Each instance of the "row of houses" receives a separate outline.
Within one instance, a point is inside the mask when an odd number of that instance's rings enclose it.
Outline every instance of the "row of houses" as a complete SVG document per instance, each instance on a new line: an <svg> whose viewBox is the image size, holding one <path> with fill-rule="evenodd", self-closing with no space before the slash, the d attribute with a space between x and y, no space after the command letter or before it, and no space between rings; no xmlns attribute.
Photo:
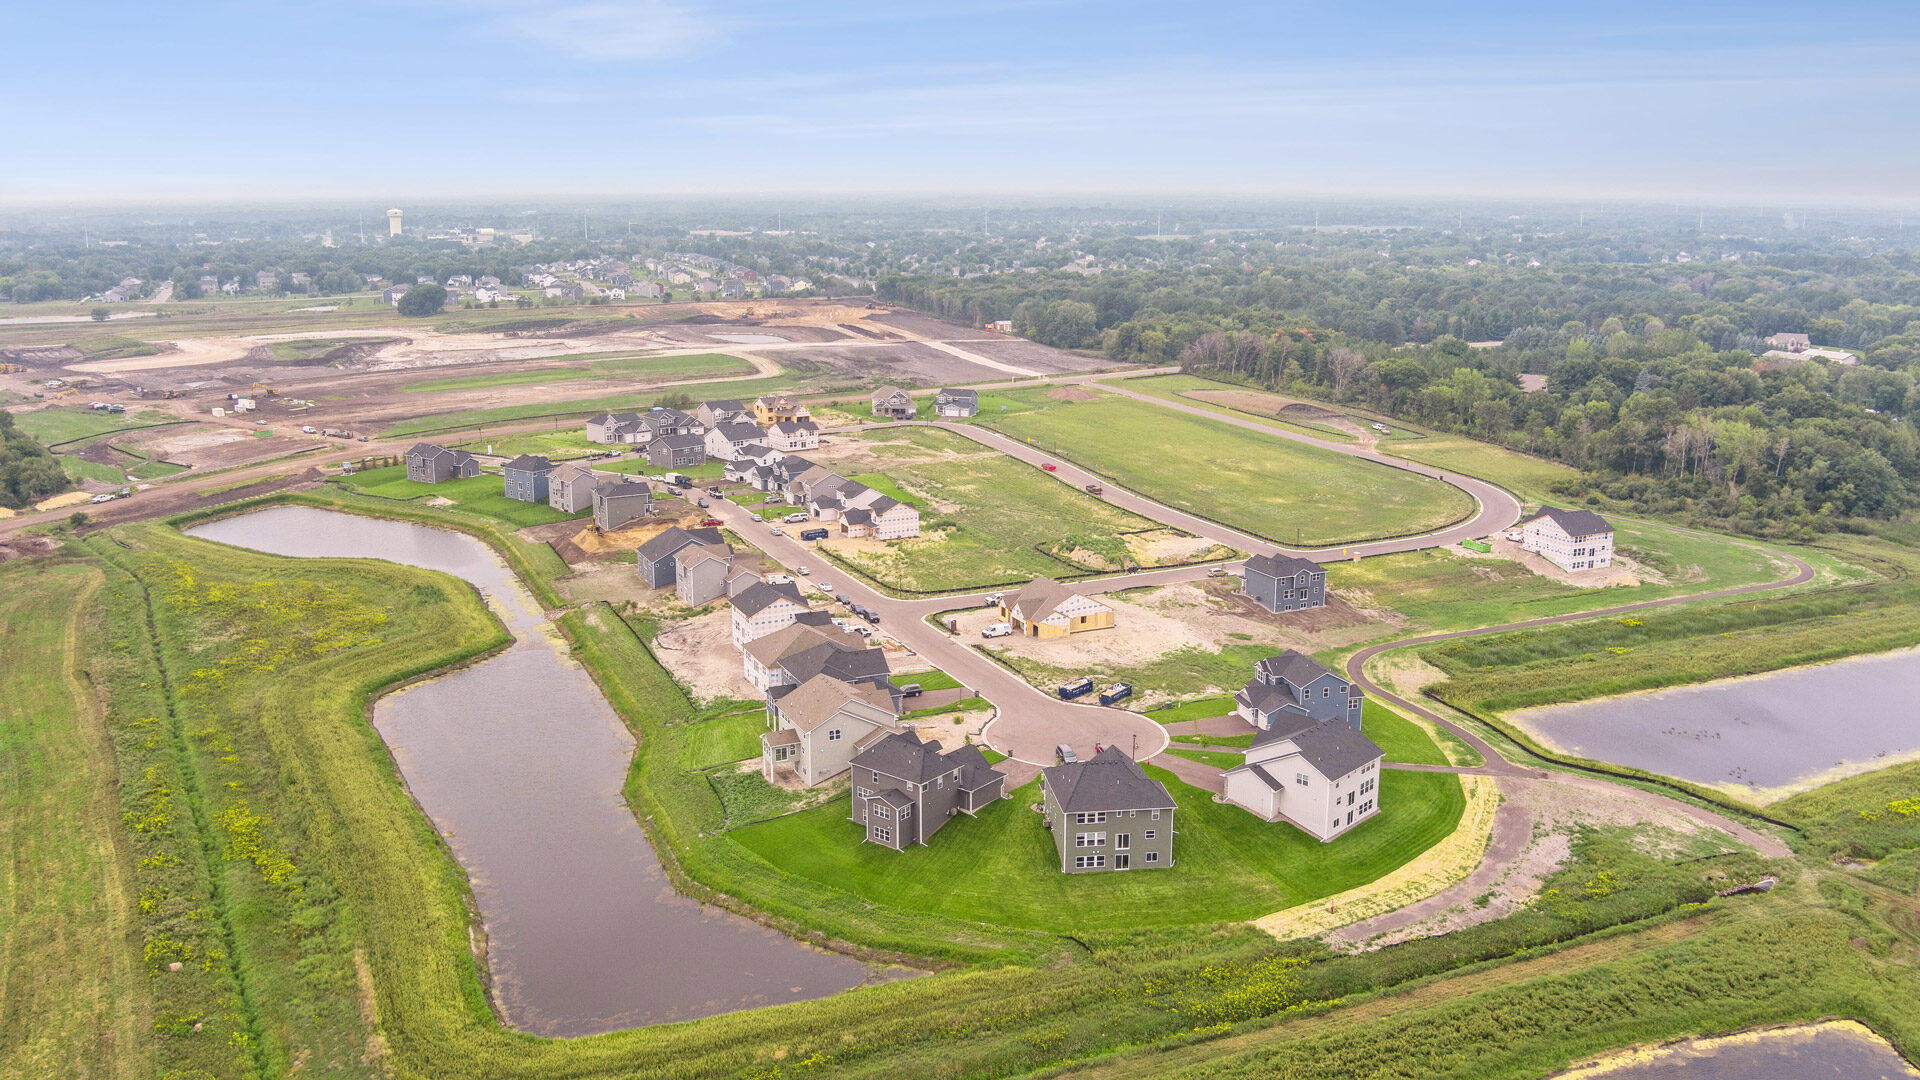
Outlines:
<svg viewBox="0 0 1920 1080"><path fill-rule="evenodd" d="M875 389L870 399L871 412L876 419L893 420L910 420L918 415L918 404L908 392L900 388L889 385ZM937 391L933 399L935 416L949 419L967 418L977 415L979 410L978 390L943 387Z"/></svg>
<svg viewBox="0 0 1920 1080"><path fill-rule="evenodd" d="M607 532L655 514L654 495L651 485L637 477L595 471L580 464L558 465L540 455L520 455L502 464L503 493L508 499L536 503L543 502L570 515L591 508L596 526ZM404 456L409 481L432 484L481 475L480 462L470 453L422 442L410 448Z"/></svg>

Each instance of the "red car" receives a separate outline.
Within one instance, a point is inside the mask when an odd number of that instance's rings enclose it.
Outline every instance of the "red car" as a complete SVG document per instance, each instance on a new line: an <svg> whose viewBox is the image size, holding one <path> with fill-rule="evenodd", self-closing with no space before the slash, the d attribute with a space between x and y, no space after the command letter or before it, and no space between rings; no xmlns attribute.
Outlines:
<svg viewBox="0 0 1920 1080"><path fill-rule="evenodd" d="M708 518L701 522L701 527L717 527L723 524L721 520L716 518Z"/></svg>
<svg viewBox="0 0 1920 1080"><path fill-rule="evenodd" d="M1045 470L1050 472L1057 471L1057 466L1051 463L1043 463L1042 468Z"/></svg>

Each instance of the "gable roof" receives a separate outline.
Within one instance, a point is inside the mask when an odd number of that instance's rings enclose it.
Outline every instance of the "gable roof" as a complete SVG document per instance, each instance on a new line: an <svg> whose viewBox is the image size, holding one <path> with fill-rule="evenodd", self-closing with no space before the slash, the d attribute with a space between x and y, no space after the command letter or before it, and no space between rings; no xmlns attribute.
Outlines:
<svg viewBox="0 0 1920 1080"><path fill-rule="evenodd" d="M1016 607L1020 608L1021 617L1028 621L1041 621L1048 617L1062 604L1078 594L1074 589L1046 577L1038 577L1005 602L1010 612Z"/></svg>
<svg viewBox="0 0 1920 1080"><path fill-rule="evenodd" d="M883 649L845 648L837 641L826 641L789 654L778 663L797 682L804 682L817 675L824 674L845 682L868 680L886 676L890 668Z"/></svg>
<svg viewBox="0 0 1920 1080"><path fill-rule="evenodd" d="M939 400L972 402L977 404L978 396L978 391L973 389L943 388L938 391L937 397Z"/></svg>
<svg viewBox="0 0 1920 1080"><path fill-rule="evenodd" d="M756 442L763 437L763 431L758 425L750 423L723 421L714 428L724 437L730 441Z"/></svg>
<svg viewBox="0 0 1920 1080"><path fill-rule="evenodd" d="M1050 767L1043 770L1043 779L1061 809L1068 813L1145 809L1174 809L1176 804L1163 785L1147 777L1139 765L1116 747L1108 746L1088 761Z"/></svg>
<svg viewBox="0 0 1920 1080"><path fill-rule="evenodd" d="M1538 511L1522 520L1522 524L1545 518L1552 521L1573 538L1614 532L1613 527L1601 516L1590 511L1580 510L1566 510L1543 505Z"/></svg>
<svg viewBox="0 0 1920 1080"><path fill-rule="evenodd" d="M868 683L847 683L823 674L809 679L778 699L779 714L792 726L807 732L837 714L850 702L860 702L893 716L893 699L888 691Z"/></svg>
<svg viewBox="0 0 1920 1080"><path fill-rule="evenodd" d="M852 509L845 511L842 515L842 520L848 524L859 525L871 524L872 512L866 509Z"/></svg>
<svg viewBox="0 0 1920 1080"><path fill-rule="evenodd" d="M1382 756L1384 752L1368 738L1344 722L1328 721L1315 724L1293 735L1292 740L1304 759L1329 780L1341 777Z"/></svg>
<svg viewBox="0 0 1920 1080"><path fill-rule="evenodd" d="M812 624L797 622L744 645L742 650L765 667L777 666L786 657L823 644L839 645L840 634L827 632ZM856 647L849 644L843 647L850 648Z"/></svg>
<svg viewBox="0 0 1920 1080"><path fill-rule="evenodd" d="M884 385L873 391L872 400L877 402L882 401L888 401L898 397L911 398L904 390L896 386Z"/></svg>
<svg viewBox="0 0 1920 1080"><path fill-rule="evenodd" d="M878 772L884 776L916 784L930 782L936 777L952 770L956 767L945 760L940 743L936 741L921 741L917 734L907 731L894 731L873 742L849 761L851 766Z"/></svg>
<svg viewBox="0 0 1920 1080"><path fill-rule="evenodd" d="M702 402L696 407L703 407L715 412L741 412L746 410L740 399L716 399Z"/></svg>
<svg viewBox="0 0 1920 1080"><path fill-rule="evenodd" d="M732 605L751 617L783 599L790 601L803 609L808 607L797 587L791 583L773 585L762 581L749 586L731 598Z"/></svg>
<svg viewBox="0 0 1920 1080"><path fill-rule="evenodd" d="M651 489L648 483L628 481L620 483L597 485L594 492L594 498L598 501L639 497L651 497Z"/></svg>
<svg viewBox="0 0 1920 1080"><path fill-rule="evenodd" d="M705 448L704 436L687 433L660 437L653 440L649 449L656 448L681 449Z"/></svg>
<svg viewBox="0 0 1920 1080"><path fill-rule="evenodd" d="M1244 568L1273 578L1294 577L1304 571L1315 573L1324 574L1326 570L1318 564L1306 559L1283 555L1256 555L1246 560Z"/></svg>
<svg viewBox="0 0 1920 1080"><path fill-rule="evenodd" d="M1321 676L1333 674L1346 682L1345 678L1296 650L1288 649L1274 656L1257 661L1256 669L1262 673L1282 679L1295 686L1305 686Z"/></svg>
<svg viewBox="0 0 1920 1080"><path fill-rule="evenodd" d="M503 464L502 471L550 472L554 470L555 464L543 456L537 455L522 454Z"/></svg>
<svg viewBox="0 0 1920 1080"><path fill-rule="evenodd" d="M550 480L558 482L578 482L583 480L597 482L597 476L591 469L585 466L576 464L568 464L556 467L550 474Z"/></svg>

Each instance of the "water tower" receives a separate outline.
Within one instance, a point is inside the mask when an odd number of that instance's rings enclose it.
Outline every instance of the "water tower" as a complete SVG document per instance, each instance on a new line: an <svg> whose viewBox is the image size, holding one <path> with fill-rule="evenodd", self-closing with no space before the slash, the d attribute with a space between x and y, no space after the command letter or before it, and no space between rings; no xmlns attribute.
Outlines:
<svg viewBox="0 0 1920 1080"><path fill-rule="evenodd" d="M387 211L389 222L389 237L399 237L402 232L402 211L396 208Z"/></svg>

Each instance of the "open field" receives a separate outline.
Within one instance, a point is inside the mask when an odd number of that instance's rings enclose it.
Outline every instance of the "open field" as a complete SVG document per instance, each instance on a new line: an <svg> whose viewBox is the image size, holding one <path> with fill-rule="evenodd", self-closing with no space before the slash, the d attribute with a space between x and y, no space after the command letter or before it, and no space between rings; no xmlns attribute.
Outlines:
<svg viewBox="0 0 1920 1080"><path fill-rule="evenodd" d="M721 353L683 356L645 357L622 357L591 362L580 368L558 367L528 371L503 372L418 382L405 387L407 393L427 393L493 387L523 385L614 376L631 377L640 382L722 377L749 373L755 369L749 361Z"/></svg>
<svg viewBox="0 0 1920 1080"><path fill-rule="evenodd" d="M1064 456L1157 501L1287 544L1322 546L1431 531L1470 515L1473 502L1462 492L1427 478L1103 393L1091 400L1067 400L1058 391L1036 390L1011 391L1006 395L1033 406L1029 411L981 417L997 429Z"/></svg>
<svg viewBox="0 0 1920 1080"><path fill-rule="evenodd" d="M1500 485L1530 503L1552 503L1557 497L1550 491L1553 483L1577 478L1579 473L1570 467L1457 435L1434 433L1423 439L1383 442L1380 449L1389 454L1487 480Z"/></svg>
<svg viewBox="0 0 1920 1080"><path fill-rule="evenodd" d="M798 381L792 374L760 379L693 385L639 393L631 392L591 398L463 410L418 417L396 423L381 433L382 437L398 437L546 417L583 419L598 412L644 410L669 393L699 400L710 397L747 397L790 388Z"/></svg>
<svg viewBox="0 0 1920 1080"><path fill-rule="evenodd" d="M1281 427L1324 440L1349 443L1358 441L1355 422L1337 422L1333 416L1335 409L1313 406L1302 408L1299 399L1218 382L1189 374L1127 378L1120 384L1133 391L1223 413L1255 417Z"/></svg>
<svg viewBox="0 0 1920 1080"><path fill-rule="evenodd" d="M516 528L590 517L588 510L572 515L553 509L545 503L531 503L508 499L504 494L504 481L499 474L490 473L433 484L418 483L407 479L405 465L396 465L357 473L336 482L341 486L364 495L390 500L448 500L463 512L502 521Z"/></svg>
<svg viewBox="0 0 1920 1080"><path fill-rule="evenodd" d="M866 448L883 460L878 472L857 474L864 481L921 507L921 537L887 543L850 540L830 541L822 548L866 578L897 591L929 593L967 590L1023 583L1036 576L1066 577L1179 559L1160 559L1128 537L1173 536L1155 523L1051 479L1043 472L952 433L931 429L896 429L866 435Z"/></svg>
<svg viewBox="0 0 1920 1080"><path fill-rule="evenodd" d="M1451 831L1465 805L1458 779L1448 774L1384 772L1380 813L1330 846L1284 824L1268 824L1150 766L1147 773L1166 784L1178 804L1174 867L1123 874L1062 875L1052 836L1028 807L1040 798L1035 780L972 818L959 817L942 828L929 845L898 853L862 842L863 828L847 820L847 806L840 802L731 833L732 839L785 871L880 903L970 920L1066 932L1250 918L1338 891L1378 876L1413 857Z"/></svg>
<svg viewBox="0 0 1920 1080"><path fill-rule="evenodd" d="M17 428L44 445L53 446L145 426L180 422L178 417L152 409L139 409L119 415L92 410L83 406L60 406L14 413L14 420Z"/></svg>

